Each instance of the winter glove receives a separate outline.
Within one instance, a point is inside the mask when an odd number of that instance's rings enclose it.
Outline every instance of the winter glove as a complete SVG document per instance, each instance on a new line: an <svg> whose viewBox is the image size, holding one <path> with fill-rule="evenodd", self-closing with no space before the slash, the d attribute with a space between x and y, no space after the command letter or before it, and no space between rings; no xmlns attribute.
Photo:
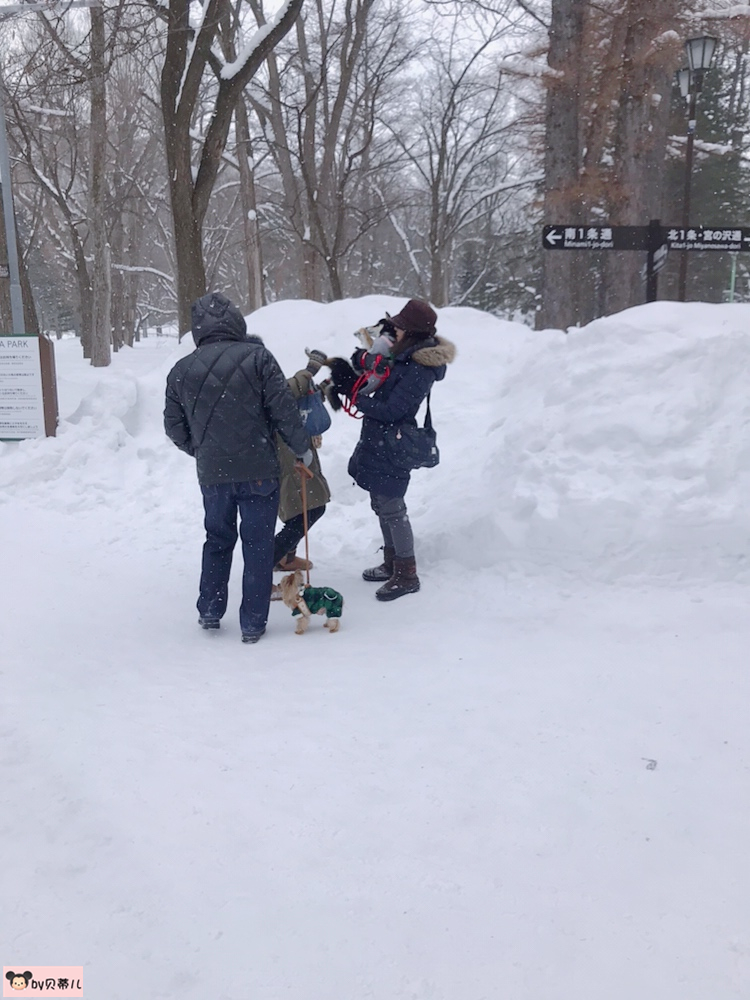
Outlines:
<svg viewBox="0 0 750 1000"><path fill-rule="evenodd" d="M300 476L301 478L301 482L312 479L314 476L313 470L302 463L302 462L299 458L296 462L294 467Z"/></svg>
<svg viewBox="0 0 750 1000"><path fill-rule="evenodd" d="M333 358L329 360L334 385L337 390L350 397L357 379L357 375L348 362L341 358Z"/></svg>
<svg viewBox="0 0 750 1000"><path fill-rule="evenodd" d="M309 359L306 369L309 372L313 375L317 374L323 364L325 364L327 360L327 355L322 351L315 349L314 350L304 349Z"/></svg>
<svg viewBox="0 0 750 1000"><path fill-rule="evenodd" d="M331 408L335 412L339 411L342 407L341 401L334 387L331 379L327 379L322 382L318 386L321 390L326 401Z"/></svg>
<svg viewBox="0 0 750 1000"><path fill-rule="evenodd" d="M305 467L309 468L312 462L313 458L313 451L309 448L302 456L297 456L297 461L304 465Z"/></svg>

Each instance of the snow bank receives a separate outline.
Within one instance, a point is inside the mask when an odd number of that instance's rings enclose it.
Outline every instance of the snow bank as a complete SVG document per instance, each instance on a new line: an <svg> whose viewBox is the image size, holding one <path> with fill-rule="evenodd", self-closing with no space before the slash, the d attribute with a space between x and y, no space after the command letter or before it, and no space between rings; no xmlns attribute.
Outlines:
<svg viewBox="0 0 750 1000"><path fill-rule="evenodd" d="M750 403L747 392L749 306L659 303L639 307L570 331L567 337L551 336L540 349L526 353L508 369L500 387L496 419L489 429L489 480L496 502L494 522L500 533L499 551L547 566L590 571L606 577L645 572L658 575L694 575L725 579L747 576L749 518L747 504L750 481Z"/></svg>
<svg viewBox="0 0 750 1000"><path fill-rule="evenodd" d="M422 562L498 568L501 573L560 573L604 579L638 576L747 580L750 470L750 409L746 381L750 306L663 303L633 309L568 332L532 330L465 307L440 310L439 331L458 346L458 358L433 394L432 409L442 456L439 468L414 474L409 502ZM193 464L164 438L161 422L164 378L177 357L192 349L191 339L152 338L117 354L110 369L94 370L84 364L75 341L61 341L57 351L62 421L57 439L0 445L0 503L12 500L83 513L103 504L123 510L123 533L140 531L144 519L168 541L179 523L195 523L198 494ZM403 299L375 296L329 304L290 300L265 307L247 318L250 331L261 335L289 374L305 364L305 346L348 357L355 345L353 331L402 306ZM366 495L351 483L345 467L359 432L359 423L340 413L325 438L322 459L335 498L330 513L315 530L331 559L348 559L380 544Z"/></svg>

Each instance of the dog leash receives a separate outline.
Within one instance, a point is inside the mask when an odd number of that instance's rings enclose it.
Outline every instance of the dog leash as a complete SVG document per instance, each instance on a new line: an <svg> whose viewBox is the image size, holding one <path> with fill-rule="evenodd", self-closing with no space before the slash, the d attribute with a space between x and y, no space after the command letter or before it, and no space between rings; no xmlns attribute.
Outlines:
<svg viewBox="0 0 750 1000"><path fill-rule="evenodd" d="M306 575L306 585L310 586L308 523L306 484L305 480L313 477L312 471L301 463L298 463L297 468L300 478L300 483L302 502L303 521L305 545Z"/></svg>

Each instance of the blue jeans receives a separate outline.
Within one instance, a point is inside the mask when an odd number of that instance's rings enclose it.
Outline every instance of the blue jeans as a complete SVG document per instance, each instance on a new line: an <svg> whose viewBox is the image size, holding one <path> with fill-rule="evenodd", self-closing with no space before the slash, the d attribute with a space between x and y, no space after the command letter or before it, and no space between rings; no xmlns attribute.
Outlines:
<svg viewBox="0 0 750 1000"><path fill-rule="evenodd" d="M200 617L220 619L226 613L229 581L233 552L238 537L237 516L239 512L243 560L242 599L239 618L242 634L262 632L267 623L273 577L273 557L274 533L279 501L278 481L274 479L202 486L205 515L206 540L203 549L200 591L197 607Z"/></svg>

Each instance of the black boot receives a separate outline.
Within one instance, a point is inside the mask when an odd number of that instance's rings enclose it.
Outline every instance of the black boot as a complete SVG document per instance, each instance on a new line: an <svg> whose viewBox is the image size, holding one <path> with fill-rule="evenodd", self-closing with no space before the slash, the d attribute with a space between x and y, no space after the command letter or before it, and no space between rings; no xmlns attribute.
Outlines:
<svg viewBox="0 0 750 1000"><path fill-rule="evenodd" d="M376 591L376 598L381 601L390 601L405 595L418 592L420 588L420 583L416 569L416 562L414 557L403 558L395 557L393 576L381 587Z"/></svg>
<svg viewBox="0 0 750 1000"><path fill-rule="evenodd" d="M383 563L379 566L367 569L363 571L362 576L365 581L372 582L381 582L388 581L393 574L393 570L395 550L391 547L383 546L384 556Z"/></svg>

